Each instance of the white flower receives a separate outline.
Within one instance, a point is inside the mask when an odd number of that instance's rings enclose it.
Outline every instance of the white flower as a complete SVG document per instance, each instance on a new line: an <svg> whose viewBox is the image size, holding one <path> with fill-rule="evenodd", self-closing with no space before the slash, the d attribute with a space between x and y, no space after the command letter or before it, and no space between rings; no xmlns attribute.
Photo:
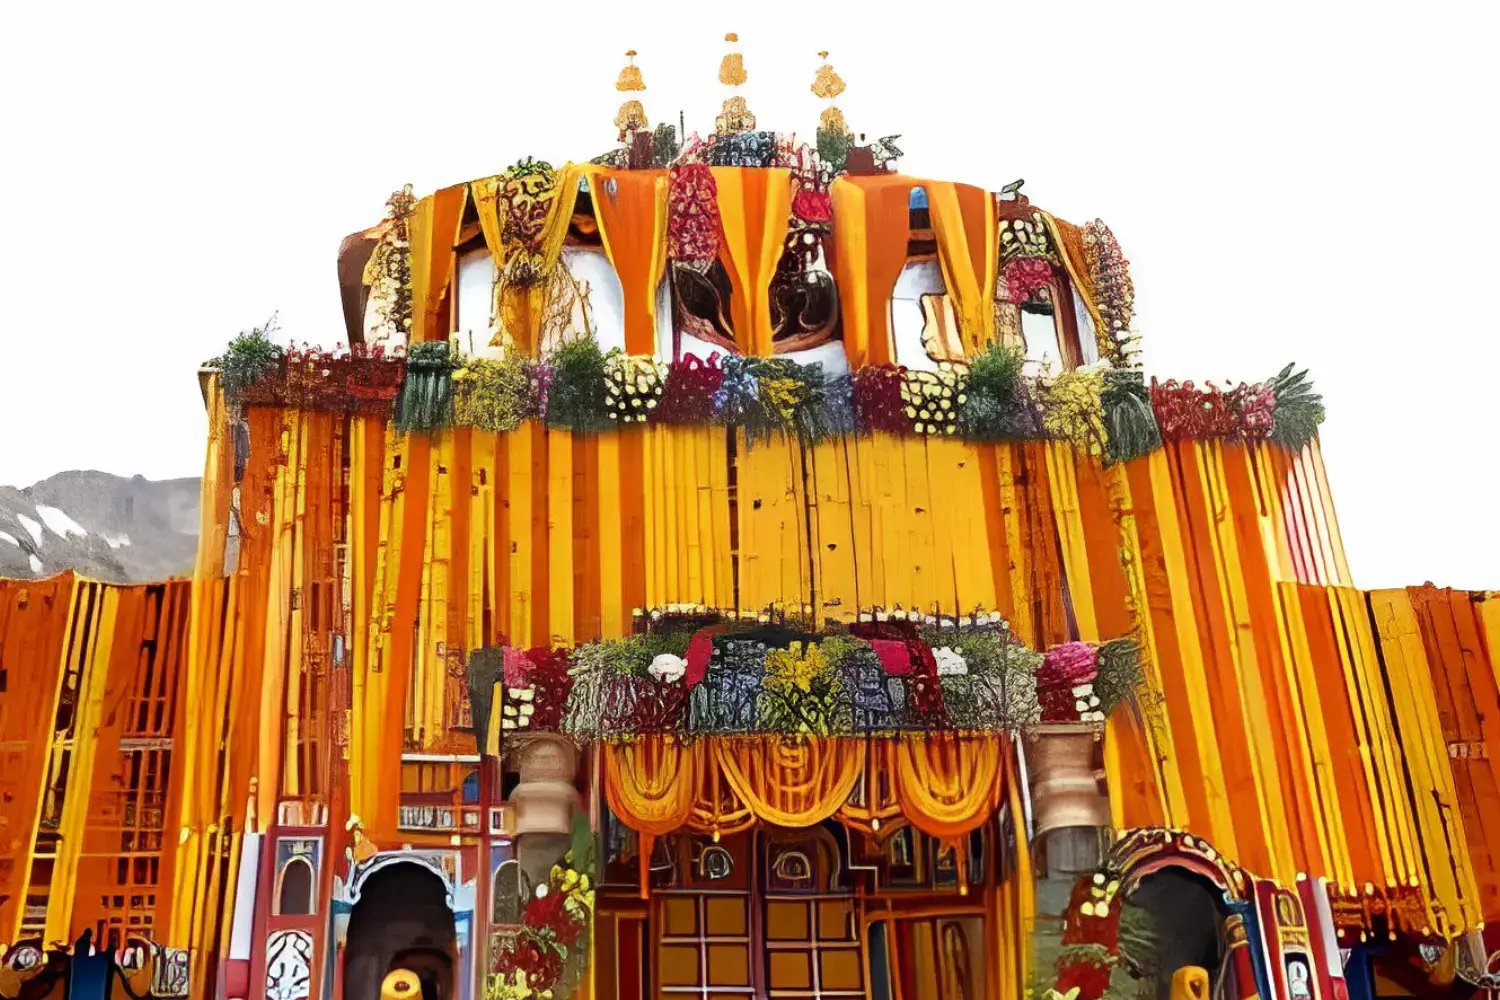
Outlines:
<svg viewBox="0 0 1500 1000"><path fill-rule="evenodd" d="M938 676L962 676L968 673L966 661L957 651L945 646L934 650Z"/></svg>
<svg viewBox="0 0 1500 1000"><path fill-rule="evenodd" d="M686 671L686 661L681 657L667 652L656 656L648 668L648 672L656 681L664 683L674 683L682 679Z"/></svg>

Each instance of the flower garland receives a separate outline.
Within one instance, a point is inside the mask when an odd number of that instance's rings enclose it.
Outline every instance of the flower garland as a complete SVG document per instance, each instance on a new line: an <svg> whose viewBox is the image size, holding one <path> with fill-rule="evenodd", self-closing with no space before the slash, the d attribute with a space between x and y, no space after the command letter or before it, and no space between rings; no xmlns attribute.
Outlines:
<svg viewBox="0 0 1500 1000"><path fill-rule="evenodd" d="M1298 451L1313 438L1325 412L1305 373L1287 367L1273 380L1229 389L1168 381L1144 385L1139 373L1094 365L1038 379L1023 375L1024 357L996 346L966 364L945 362L932 372L881 364L830 379L819 365L802 365L786 359L714 354L705 360L691 355L669 364L615 350L605 355L591 339L571 340L546 360L464 357L446 342L430 342L387 353L380 347L276 349L261 330L236 337L218 363L230 407L271 405L393 418L403 433L466 426L497 432L513 431L529 418L579 432L597 432L619 425L649 423L740 428L752 444L782 433L814 442L831 437L876 433L947 436L980 443L1045 438L1066 441L1109 462L1127 461L1155 450L1163 440L1212 439L1275 443Z"/></svg>
<svg viewBox="0 0 1500 1000"><path fill-rule="evenodd" d="M1097 722L1130 694L1140 679L1139 648L1127 637L1098 646L1074 641L1040 655L1019 643L999 616L978 615L949 620L900 612L863 615L858 622L821 631L795 619L760 616L744 619L693 609L638 617L635 635L564 649L484 649L473 653L475 663L504 656L501 726L505 731L560 732L582 742L670 734L683 738L698 736L801 734L829 736L916 731L1006 731L1037 722ZM493 669L479 672L492 680Z"/></svg>
<svg viewBox="0 0 1500 1000"><path fill-rule="evenodd" d="M1119 938L1121 903L1117 898L1121 882L1118 872L1101 871L1081 877L1075 885L1066 911L1061 953L1056 962L1057 979L1047 996L1066 997L1076 1000L1100 1000L1109 988L1111 975L1119 961Z"/></svg>
<svg viewBox="0 0 1500 1000"><path fill-rule="evenodd" d="M571 853L565 865L553 866L548 882L527 903L522 913L523 926L512 947L501 951L485 987L485 1000L560 1000L570 995L586 971L595 892L590 874L574 869Z"/></svg>
<svg viewBox="0 0 1500 1000"><path fill-rule="evenodd" d="M265 333L275 328L273 322L238 336L217 361L226 402L232 410L253 406L277 406L388 419L407 376L407 359L400 347L388 353L382 345L355 344L351 349L337 343L331 350L305 344L282 348L270 342Z"/></svg>
<svg viewBox="0 0 1500 1000"><path fill-rule="evenodd" d="M1099 314L1111 339L1124 349L1132 338L1131 327L1134 316L1135 291L1121 247L1108 226L1097 219L1083 227L1082 238L1086 268Z"/></svg>

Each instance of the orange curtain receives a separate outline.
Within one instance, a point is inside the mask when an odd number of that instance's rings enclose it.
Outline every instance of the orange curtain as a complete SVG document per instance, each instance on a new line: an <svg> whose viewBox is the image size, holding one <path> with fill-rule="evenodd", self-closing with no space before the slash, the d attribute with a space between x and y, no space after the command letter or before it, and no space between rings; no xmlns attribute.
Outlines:
<svg viewBox="0 0 1500 1000"><path fill-rule="evenodd" d="M417 204L410 221L412 298L414 313L414 327L411 342L446 339L446 331L438 331L437 314L451 277L453 248L467 202L468 185L458 185L437 191Z"/></svg>
<svg viewBox="0 0 1500 1000"><path fill-rule="evenodd" d="M731 280L733 292L732 309L736 341L746 355L768 356L773 353L769 303L770 284L785 243L789 220L792 190L791 172L784 168L757 169L715 167L711 169L715 180L724 238L721 257Z"/></svg>
<svg viewBox="0 0 1500 1000"><path fill-rule="evenodd" d="M625 348L629 355L654 355L656 351L656 314L657 292L664 273L666 260L667 182L665 171L612 171L601 171L589 179L594 208L604 249L621 282L624 298Z"/></svg>
<svg viewBox="0 0 1500 1000"><path fill-rule="evenodd" d="M833 816L845 803L861 773L863 760L860 740L810 738L792 742L771 738L755 741L713 742L713 754L729 787L761 822L793 829L814 826Z"/></svg>
<svg viewBox="0 0 1500 1000"><path fill-rule="evenodd" d="M684 826L692 811L694 801L696 754L668 737L648 737L639 741L625 744L606 744L604 748L604 775L606 798L611 809L619 819L640 835L639 860L642 898L647 897L652 846L656 837L669 834Z"/></svg>
<svg viewBox="0 0 1500 1000"><path fill-rule="evenodd" d="M909 191L918 182L901 175L841 177L831 187L833 218L833 243L832 268L839 291L844 345L851 368L896 362L896 356L890 318L890 304L895 285L906 262L909 237Z"/></svg>
<svg viewBox="0 0 1500 1000"><path fill-rule="evenodd" d="M905 815L921 832L950 841L967 835L987 821L999 807L1005 793L1004 768L1007 744L999 738L974 738L948 734L924 734L905 737L896 751L895 787Z"/></svg>
<svg viewBox="0 0 1500 1000"><path fill-rule="evenodd" d="M924 181L945 285L959 315L960 329L966 348L972 352L983 350L994 338L994 299L998 267L997 234L998 220L993 195L980 188L946 182Z"/></svg>

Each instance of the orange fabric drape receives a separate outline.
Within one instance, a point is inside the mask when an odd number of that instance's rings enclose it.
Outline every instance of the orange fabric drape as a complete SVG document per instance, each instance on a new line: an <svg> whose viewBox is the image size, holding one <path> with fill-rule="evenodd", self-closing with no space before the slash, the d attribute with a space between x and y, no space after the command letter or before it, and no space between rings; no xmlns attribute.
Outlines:
<svg viewBox="0 0 1500 1000"><path fill-rule="evenodd" d="M604 249L619 278L624 298L625 351L634 355L656 354L657 292L665 270L668 184L665 171L601 171L589 179L594 208Z"/></svg>
<svg viewBox="0 0 1500 1000"><path fill-rule="evenodd" d="M862 771L863 755L859 740L813 738L786 743L773 738L749 742L713 742L712 751L727 784L758 819L768 824L791 828L810 827L832 817L848 798Z"/></svg>
<svg viewBox="0 0 1500 1000"><path fill-rule="evenodd" d="M867 365L895 363L896 355L891 324L891 297L907 257L909 237L909 197L916 180L900 175L841 177L831 185L834 248L832 267L839 290L844 344L851 369Z"/></svg>
<svg viewBox="0 0 1500 1000"><path fill-rule="evenodd" d="M469 185L458 185L437 191L417 204L410 221L412 298L414 327L411 337L412 342L446 339L446 331L438 331L437 314L451 278L453 248L467 201Z"/></svg>
<svg viewBox="0 0 1500 1000"><path fill-rule="evenodd" d="M697 762L697 753L666 737L650 737L629 744L606 744L604 748L604 783L608 804L617 817L640 836L639 859L642 897L647 896L652 846L655 838L672 833L685 825L692 811L697 783L694 779Z"/></svg>
<svg viewBox="0 0 1500 1000"><path fill-rule="evenodd" d="M896 752L895 786L906 817L921 831L935 837L951 840L967 835L985 823L998 808L1004 796L1006 743L997 738L976 738L945 734L912 736L903 739Z"/></svg>
<svg viewBox="0 0 1500 1000"><path fill-rule="evenodd" d="M789 222L792 191L791 171L784 168L755 169L715 167L711 169L715 180L724 241L720 256L731 279L733 292L732 309L736 341L746 355L768 356L773 353L769 301L770 284L783 249Z"/></svg>
<svg viewBox="0 0 1500 1000"><path fill-rule="evenodd" d="M983 350L994 338L994 301L998 264L998 221L993 194L979 188L947 182L923 181L922 185L926 191L945 285L959 315L960 329L966 348L971 352Z"/></svg>

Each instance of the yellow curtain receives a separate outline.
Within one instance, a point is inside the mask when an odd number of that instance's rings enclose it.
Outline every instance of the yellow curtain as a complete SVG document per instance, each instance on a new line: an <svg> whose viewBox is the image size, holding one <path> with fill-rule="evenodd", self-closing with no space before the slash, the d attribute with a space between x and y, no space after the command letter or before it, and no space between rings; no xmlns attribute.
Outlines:
<svg viewBox="0 0 1500 1000"><path fill-rule="evenodd" d="M832 268L840 294L843 340L851 368L867 365L894 363L896 358L890 319L890 297L906 261L909 238L909 197L916 180L900 175L841 177L830 188L833 216L833 243Z"/></svg>
<svg viewBox="0 0 1500 1000"><path fill-rule="evenodd" d="M639 856L642 899L647 896L652 848L655 837L669 834L685 826L694 804L696 753L670 738L657 736L625 744L606 744L604 748L604 778L606 797L610 808L625 825L638 833L640 838Z"/></svg>
<svg viewBox="0 0 1500 1000"><path fill-rule="evenodd" d="M732 310L736 342L746 355L768 356L773 353L769 303L770 284L785 243L789 220L792 192L791 172L784 168L755 169L713 167L724 238L721 257L730 276L733 290Z"/></svg>
<svg viewBox="0 0 1500 1000"><path fill-rule="evenodd" d="M952 840L966 836L986 822L999 806L1005 792L1004 770L1005 744L1002 738L975 738L949 734L923 734L904 737L896 751L895 787L904 812L915 827L932 836Z"/></svg>
<svg viewBox="0 0 1500 1000"><path fill-rule="evenodd" d="M859 740L812 738L791 742L770 738L758 741L714 742L712 751L729 787L760 821L777 826L799 828L813 826L833 816L846 801L861 773L863 761Z"/></svg>
<svg viewBox="0 0 1500 1000"><path fill-rule="evenodd" d="M533 354L540 347L537 326L545 305L546 284L511 285L504 280L506 258L499 198L503 177L496 176L472 182L469 187L484 238L498 273L496 312L501 321L501 328L511 335L514 349L524 354ZM558 173L556 195L551 201L541 240L542 272L547 274L557 265L576 203L579 180L593 168L587 165L568 164Z"/></svg>
<svg viewBox="0 0 1500 1000"><path fill-rule="evenodd" d="M603 247L620 280L624 292L625 352L635 355L652 355L656 352L657 292L665 270L668 183L665 171L599 170L589 176L595 214Z"/></svg>
<svg viewBox="0 0 1500 1000"><path fill-rule="evenodd" d="M411 336L412 343L446 339L446 331L438 330L437 313L451 278L453 249L467 202L468 185L458 185L437 191L417 204L410 221L412 299L414 327Z"/></svg>
<svg viewBox="0 0 1500 1000"><path fill-rule="evenodd" d="M994 339L994 299L998 268L997 233L998 221L993 196L983 189L948 182L922 181L926 191L945 286L959 314L960 329L966 348L972 352L980 351Z"/></svg>

